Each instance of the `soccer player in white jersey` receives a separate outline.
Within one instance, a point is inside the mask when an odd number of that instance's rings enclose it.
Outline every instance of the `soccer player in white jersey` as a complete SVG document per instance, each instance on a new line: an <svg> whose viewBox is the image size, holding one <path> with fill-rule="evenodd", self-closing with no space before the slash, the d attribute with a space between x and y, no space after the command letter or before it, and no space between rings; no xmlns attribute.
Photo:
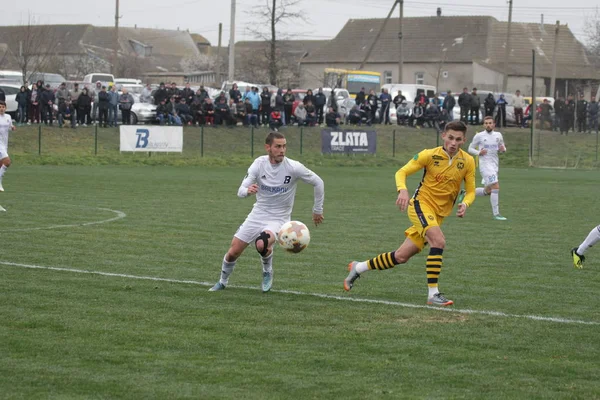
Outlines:
<svg viewBox="0 0 600 400"><path fill-rule="evenodd" d="M584 253L590 248L600 241L600 224L591 230L588 235L585 239L579 246L572 249L571 254L573 259L573 263L575 268L582 269L584 265L585 259Z"/></svg>
<svg viewBox="0 0 600 400"><path fill-rule="evenodd" d="M4 101L0 101L0 170L0 192L4 191L2 184L2 180L5 173L7 169L10 165L11 161L7 152L8 144L8 139L9 131L16 129L13 123L12 119L10 115L6 113L6 104Z"/></svg>
<svg viewBox="0 0 600 400"><path fill-rule="evenodd" d="M250 213L234 235L229 249L224 258L222 263L220 280L209 291L217 291L225 289L237 260L250 243L254 243L256 249L261 257L263 272L262 291L267 292L271 289L273 280L273 269L272 265L273 249L280 227L285 223L290 221L298 180L305 182L314 186L314 201L312 217L314 224L318 225L323 222L324 183L320 177L300 163L285 157L286 151L286 140L283 134L276 132L272 132L266 137L265 148L267 154L254 160L240 186L238 190L238 196L242 198L256 194L256 201Z"/></svg>
<svg viewBox="0 0 600 400"><path fill-rule="evenodd" d="M498 153L503 153L507 151L504 143L502 134L494 130L495 126L494 120L490 115L484 118L484 124L485 130L476 134L467 151L474 156L479 156L479 167L484 187L476 188L476 196L490 196L490 200L494 219L503 221L507 219L500 215L499 206L499 179L498 175L499 169L499 164Z"/></svg>

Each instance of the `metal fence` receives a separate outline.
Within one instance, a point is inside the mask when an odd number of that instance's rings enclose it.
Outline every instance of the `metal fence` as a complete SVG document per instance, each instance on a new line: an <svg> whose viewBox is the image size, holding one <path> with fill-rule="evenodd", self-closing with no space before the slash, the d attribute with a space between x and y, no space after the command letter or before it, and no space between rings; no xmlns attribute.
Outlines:
<svg viewBox="0 0 600 400"><path fill-rule="evenodd" d="M557 132L509 128L502 130L508 151L500 157L502 165L565 168L598 168L599 144L597 134L577 134L561 135ZM127 156L119 150L120 137L118 128L79 127L75 129L41 125L20 127L10 136L9 153L13 156ZM264 153L264 139L269 132L268 128L251 128L238 126L233 128L221 127L184 127L184 153L150 154L145 156L196 158L208 157L226 159L232 157L255 157ZM420 129L390 126L375 126L366 128L377 132L377 150L375 155L361 154L350 157L397 158L401 163L423 149L439 146L443 142L435 130L426 128ZM346 155L321 155L321 132L323 128L288 127L280 130L286 135L289 156L295 157L349 157ZM475 133L483 128L470 126L465 149ZM352 127L357 131L362 127Z"/></svg>

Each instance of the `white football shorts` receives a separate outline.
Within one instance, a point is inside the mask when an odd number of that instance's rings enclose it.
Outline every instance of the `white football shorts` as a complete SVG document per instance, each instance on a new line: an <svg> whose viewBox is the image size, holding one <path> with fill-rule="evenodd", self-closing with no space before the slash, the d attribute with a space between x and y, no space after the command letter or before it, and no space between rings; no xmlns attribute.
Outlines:
<svg viewBox="0 0 600 400"><path fill-rule="evenodd" d="M247 218L238 229L234 235L237 238L246 243L253 243L260 234L261 232L269 230L275 234L275 240L283 224L289 221L289 219L270 220L259 220L255 218Z"/></svg>
<svg viewBox="0 0 600 400"><path fill-rule="evenodd" d="M8 153L6 148L0 147L0 160L5 158L9 157Z"/></svg>
<svg viewBox="0 0 600 400"><path fill-rule="evenodd" d="M486 186L489 186L498 182L498 171L496 168L492 167L480 166L480 171L482 178L482 184Z"/></svg>

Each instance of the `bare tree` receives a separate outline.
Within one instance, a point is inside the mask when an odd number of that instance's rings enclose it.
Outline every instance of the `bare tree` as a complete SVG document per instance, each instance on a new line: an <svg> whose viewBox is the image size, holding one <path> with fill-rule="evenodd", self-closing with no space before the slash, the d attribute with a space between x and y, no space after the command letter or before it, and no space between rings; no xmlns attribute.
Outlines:
<svg viewBox="0 0 600 400"><path fill-rule="evenodd" d="M269 46L268 51L265 55L267 60L267 69L269 73L269 83L276 86L280 83L278 79L280 76L281 65L278 61L278 35L282 37L280 30L281 27L298 20L305 21L302 11L294 11L294 8L299 4L301 0L278 0L266 0L266 8L251 12L258 19L249 30L255 37L269 42ZM260 28L266 24L270 27L268 33Z"/></svg>
<svg viewBox="0 0 600 400"><path fill-rule="evenodd" d="M53 26L49 25L38 25L33 17L30 14L26 23L17 27L11 31L11 36L8 40L9 46L13 47L12 54L23 76L24 81L28 81L33 74L44 71L55 54L57 49L60 44Z"/></svg>
<svg viewBox="0 0 600 400"><path fill-rule="evenodd" d="M600 57L600 13L597 9L595 13L592 17L586 17L584 28L584 31L586 35L587 43L587 50L593 55L591 56Z"/></svg>

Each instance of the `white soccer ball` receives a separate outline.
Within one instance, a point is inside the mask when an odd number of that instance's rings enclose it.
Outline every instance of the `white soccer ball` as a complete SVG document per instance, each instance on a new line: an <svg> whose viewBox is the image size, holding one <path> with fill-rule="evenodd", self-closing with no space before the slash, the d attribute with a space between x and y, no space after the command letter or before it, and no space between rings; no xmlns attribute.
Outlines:
<svg viewBox="0 0 600 400"><path fill-rule="evenodd" d="M310 241L310 234L309 230L305 224L299 221L291 221L286 223L282 226L278 235L278 242L281 247L289 252L298 253L305 249L308 245Z"/></svg>

